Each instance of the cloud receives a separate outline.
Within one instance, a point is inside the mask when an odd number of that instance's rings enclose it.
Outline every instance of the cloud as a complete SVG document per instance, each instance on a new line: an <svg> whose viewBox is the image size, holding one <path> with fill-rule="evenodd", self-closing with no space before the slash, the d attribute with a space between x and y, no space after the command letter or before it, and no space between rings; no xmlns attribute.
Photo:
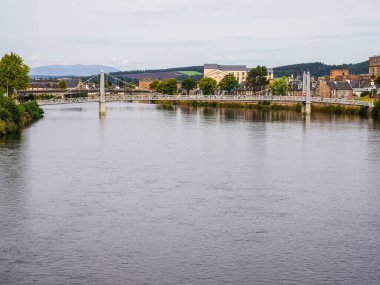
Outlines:
<svg viewBox="0 0 380 285"><path fill-rule="evenodd" d="M37 61L41 59L41 57L37 55L33 55L29 57L28 60L32 62L35 61Z"/></svg>

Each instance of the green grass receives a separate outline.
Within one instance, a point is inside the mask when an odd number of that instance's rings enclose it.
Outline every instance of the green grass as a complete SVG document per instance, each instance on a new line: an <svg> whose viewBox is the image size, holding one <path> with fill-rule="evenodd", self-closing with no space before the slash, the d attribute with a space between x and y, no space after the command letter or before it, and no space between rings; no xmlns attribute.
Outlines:
<svg viewBox="0 0 380 285"><path fill-rule="evenodd" d="M202 73L195 71L180 71L178 72L187 76L193 76L202 75Z"/></svg>
<svg viewBox="0 0 380 285"><path fill-rule="evenodd" d="M357 101L368 102L370 101L370 96L368 95L366 96L364 96L357 99Z"/></svg>

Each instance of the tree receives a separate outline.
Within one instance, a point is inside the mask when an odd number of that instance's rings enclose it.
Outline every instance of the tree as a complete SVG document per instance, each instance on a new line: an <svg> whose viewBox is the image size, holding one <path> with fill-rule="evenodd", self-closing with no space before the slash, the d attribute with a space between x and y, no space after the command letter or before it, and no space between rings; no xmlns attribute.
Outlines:
<svg viewBox="0 0 380 285"><path fill-rule="evenodd" d="M272 94L275 95L280 95L284 96L287 95L288 91L288 83L286 77L281 78L283 79L277 79L272 82L269 86L269 90L270 89Z"/></svg>
<svg viewBox="0 0 380 285"><path fill-rule="evenodd" d="M21 89L25 89L28 87L30 79L28 74L30 69L28 66L24 64L23 59L18 55L14 53L9 54L5 54L0 61L0 88L7 91L9 95L13 95L14 90Z"/></svg>
<svg viewBox="0 0 380 285"><path fill-rule="evenodd" d="M60 80L62 81L59 81L58 85L60 89L67 89L67 85L65 80Z"/></svg>
<svg viewBox="0 0 380 285"><path fill-rule="evenodd" d="M232 74L228 74L220 81L219 86L221 90L224 90L230 93L235 91L235 90L239 85L239 83L237 79Z"/></svg>
<svg viewBox="0 0 380 285"><path fill-rule="evenodd" d="M154 80L149 86L149 88L155 91L157 91L157 88L160 83L160 81L156 80Z"/></svg>
<svg viewBox="0 0 380 285"><path fill-rule="evenodd" d="M215 80L211 78L206 77L201 80L200 81L198 85L204 95L210 95L215 94L216 88L217 88L217 84L216 80Z"/></svg>
<svg viewBox="0 0 380 285"><path fill-rule="evenodd" d="M260 91L265 89L269 82L267 79L268 73L267 68L264 66L257 66L257 67L250 70L247 77L246 81L247 85L255 91Z"/></svg>
<svg viewBox="0 0 380 285"><path fill-rule="evenodd" d="M197 83L195 79L193 78L188 77L184 79L181 84L181 87L186 90L187 94L188 95L190 91L190 90L194 89L197 85Z"/></svg>
<svg viewBox="0 0 380 285"><path fill-rule="evenodd" d="M376 77L374 81L374 82L376 85L380 85L380 75Z"/></svg>
<svg viewBox="0 0 380 285"><path fill-rule="evenodd" d="M177 88L178 80L174 78L170 78L170 79L165 80L158 84L157 88L157 92L158 92L169 95L173 95L177 92Z"/></svg>

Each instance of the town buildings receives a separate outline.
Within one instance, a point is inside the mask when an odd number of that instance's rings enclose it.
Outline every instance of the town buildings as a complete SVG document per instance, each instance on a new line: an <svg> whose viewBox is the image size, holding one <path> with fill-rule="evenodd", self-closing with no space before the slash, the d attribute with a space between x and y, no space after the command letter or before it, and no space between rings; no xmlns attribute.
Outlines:
<svg viewBox="0 0 380 285"><path fill-rule="evenodd" d="M380 76L380 56L374 56L369 58L369 73L372 78L374 78L378 76Z"/></svg>
<svg viewBox="0 0 380 285"><path fill-rule="evenodd" d="M151 90L150 86L153 82L153 80L151 79L144 79L139 81L139 90L144 90L146 91Z"/></svg>
<svg viewBox="0 0 380 285"><path fill-rule="evenodd" d="M346 81L321 81L319 84L319 95L323 98L348 99L347 100L353 99L353 91L351 85Z"/></svg>
<svg viewBox="0 0 380 285"><path fill-rule="evenodd" d="M231 74L238 80L239 84L240 84L246 80L247 74L247 69L245 65L227 65L209 64L205 64L204 67L204 77L208 77L213 79L217 81L218 84L226 75Z"/></svg>
<svg viewBox="0 0 380 285"><path fill-rule="evenodd" d="M248 74L251 69L252 68L248 68L244 65L227 65L209 64L205 64L204 67L204 77L208 77L213 79L217 81L218 84L226 75L231 74L236 78L239 83L240 84L246 81ZM273 80L274 76L273 69L268 69L268 74L267 76L268 80Z"/></svg>

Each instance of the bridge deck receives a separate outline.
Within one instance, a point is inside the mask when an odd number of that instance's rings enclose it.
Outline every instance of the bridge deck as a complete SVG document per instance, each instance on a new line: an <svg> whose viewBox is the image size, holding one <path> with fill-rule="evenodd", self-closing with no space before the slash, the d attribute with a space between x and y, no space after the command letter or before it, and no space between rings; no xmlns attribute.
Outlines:
<svg viewBox="0 0 380 285"><path fill-rule="evenodd" d="M106 102L126 102L130 101L139 102L162 101L197 101L220 102L247 102L245 103L262 101L285 102L305 102L305 97L295 96L261 96L239 95L188 95L184 96L180 95L161 95L157 94L147 95L110 95L106 96ZM38 105L48 105L69 104L80 103L99 102L99 96L93 97L83 97L59 99L37 100ZM352 100L327 98L315 97L311 97L311 103L335 104L372 107L373 106L373 102L364 102Z"/></svg>

